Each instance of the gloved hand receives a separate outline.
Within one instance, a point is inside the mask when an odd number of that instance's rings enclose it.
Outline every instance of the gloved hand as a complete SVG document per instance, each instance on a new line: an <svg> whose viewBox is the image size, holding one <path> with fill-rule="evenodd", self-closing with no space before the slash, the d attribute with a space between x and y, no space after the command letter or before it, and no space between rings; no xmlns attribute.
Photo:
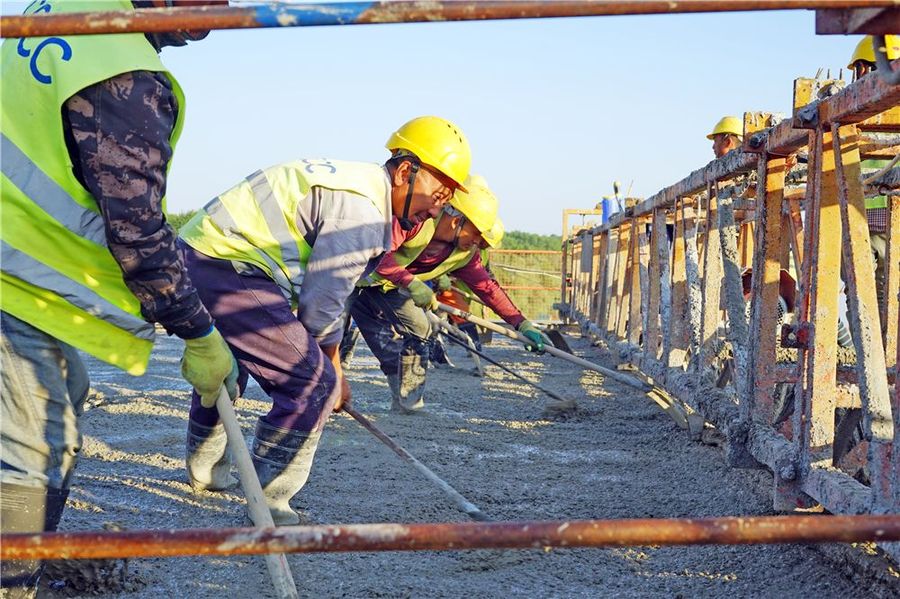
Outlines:
<svg viewBox="0 0 900 599"><path fill-rule="evenodd" d="M451 281L448 275L444 274L437 278L436 283L437 290L440 292L448 291L451 287Z"/></svg>
<svg viewBox="0 0 900 599"><path fill-rule="evenodd" d="M201 397L203 408L214 408L220 389L224 383L229 396L233 400L237 397L238 391L237 387L238 369L236 361L221 334L213 327L209 333L202 337L191 339L185 339L185 349L181 362L182 376L191 384Z"/></svg>
<svg viewBox="0 0 900 599"><path fill-rule="evenodd" d="M416 306L428 310L436 310L439 303L432 289L426 284L418 279L414 279L407 288L412 299Z"/></svg>
<svg viewBox="0 0 900 599"><path fill-rule="evenodd" d="M537 353L543 353L545 344L552 344L549 338L545 335L529 320L524 320L516 329L525 336L531 343L526 343L526 348Z"/></svg>

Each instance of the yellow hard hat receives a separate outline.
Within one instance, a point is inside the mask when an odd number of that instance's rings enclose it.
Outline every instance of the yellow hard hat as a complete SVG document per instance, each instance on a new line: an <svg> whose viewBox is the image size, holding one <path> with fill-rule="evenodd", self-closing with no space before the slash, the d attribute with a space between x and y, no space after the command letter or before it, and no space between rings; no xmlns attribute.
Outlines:
<svg viewBox="0 0 900 599"><path fill-rule="evenodd" d="M873 39L871 35L867 35L858 43L847 66L852 69L858 61L862 61L875 64L876 60L873 45ZM900 57L900 36L896 35L886 35L886 52L888 60L893 60Z"/></svg>
<svg viewBox="0 0 900 599"><path fill-rule="evenodd" d="M487 231L482 233L482 237L489 247L493 248L498 248L502 241L505 231L504 226L501 220L498 217L495 221L493 226Z"/></svg>
<svg viewBox="0 0 900 599"><path fill-rule="evenodd" d="M479 232L483 234L491 229L497 220L498 206L498 201L487 185L486 181L478 175L473 175L465 181L465 192L461 189L457 190L449 202L450 206L462 213L476 228Z"/></svg>
<svg viewBox="0 0 900 599"><path fill-rule="evenodd" d="M391 135L386 144L387 150L406 150L413 153L425 164L439 171L462 187L468 176L471 162L471 153L469 144L463 133L451 122L443 118L432 116L425 116L415 118L407 122Z"/></svg>
<svg viewBox="0 0 900 599"><path fill-rule="evenodd" d="M743 124L742 120L734 116L724 116L716 124L711 133L707 135L707 139L713 139L716 134L732 134L741 137L743 136Z"/></svg>

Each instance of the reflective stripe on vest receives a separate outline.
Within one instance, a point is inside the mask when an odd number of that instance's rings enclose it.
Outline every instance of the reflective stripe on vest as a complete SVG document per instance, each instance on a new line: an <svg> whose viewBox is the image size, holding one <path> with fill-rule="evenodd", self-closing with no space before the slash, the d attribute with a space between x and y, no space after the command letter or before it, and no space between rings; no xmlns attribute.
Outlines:
<svg viewBox="0 0 900 599"><path fill-rule="evenodd" d="M52 290L71 304L95 316L102 315L103 319L141 339L150 340L154 339L154 329L153 325L120 309L103 298L87 287L80 285L30 256L15 249L4 241L0 241L0 260L3 264L3 271L26 282L39 287Z"/></svg>
<svg viewBox="0 0 900 599"><path fill-rule="evenodd" d="M100 214L85 208L79 204L58 184L50 178L11 141L6 135L2 133L0 141L0 169L5 176L31 200L71 232L87 239L100 246L107 247L103 221Z"/></svg>
<svg viewBox="0 0 900 599"><path fill-rule="evenodd" d="M279 246L283 262L288 269L287 276L296 288L301 288L305 272L305 264L301 258L296 241L288 229L280 206L264 172L260 170L251 175L248 179L260 210L269 229Z"/></svg>
<svg viewBox="0 0 900 599"><path fill-rule="evenodd" d="M222 232L225 236L246 241L237 225L220 199L216 198L205 205L204 210L211 220ZM272 276L285 298L290 301L296 295L290 281L281 268L270 256L260 249L256 248L255 255L261 260L268 265ZM245 265L236 261L231 261L239 272L246 269Z"/></svg>

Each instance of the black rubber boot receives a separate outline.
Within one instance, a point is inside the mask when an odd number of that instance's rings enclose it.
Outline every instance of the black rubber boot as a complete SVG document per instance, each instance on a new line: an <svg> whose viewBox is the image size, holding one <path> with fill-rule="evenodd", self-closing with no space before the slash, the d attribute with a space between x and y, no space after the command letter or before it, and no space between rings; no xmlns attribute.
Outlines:
<svg viewBox="0 0 900 599"><path fill-rule="evenodd" d="M189 482L194 489L215 491L229 489L235 487L239 481L230 474L232 463L230 452L227 446L227 439L224 425L219 424L211 428L189 419L186 440L186 466Z"/></svg>
<svg viewBox="0 0 900 599"><path fill-rule="evenodd" d="M56 531L69 493L68 489L61 489L34 487L11 483L0 483L0 521L3 533L49 532ZM11 599L18 599L35 597L39 580L43 570L43 564L38 560L9 560L3 562L0 572L0 596Z"/></svg>
<svg viewBox="0 0 900 599"><path fill-rule="evenodd" d="M252 460L274 522L278 526L299 524L300 516L290 507L289 502L304 486L308 478L321 433L299 431L274 427L259 419L252 447Z"/></svg>

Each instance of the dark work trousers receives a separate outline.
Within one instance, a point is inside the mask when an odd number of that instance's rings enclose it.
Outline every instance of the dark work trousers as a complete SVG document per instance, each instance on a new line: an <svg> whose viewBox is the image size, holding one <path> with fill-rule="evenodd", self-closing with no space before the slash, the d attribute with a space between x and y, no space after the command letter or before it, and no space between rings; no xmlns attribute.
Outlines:
<svg viewBox="0 0 900 599"><path fill-rule="evenodd" d="M261 419L272 426L300 431L318 431L322 429L337 398L334 367L296 316L277 284L260 269L244 264L246 272L238 273L230 261L212 258L198 252L179 240L189 275L203 303L215 320L215 325L232 350L241 371L239 382L242 393L250 374L273 401L272 409ZM198 394L193 392L190 419L206 426L213 426L219 421L216 408L202 408Z"/></svg>
<svg viewBox="0 0 900 599"><path fill-rule="evenodd" d="M423 310L415 305L411 298L402 295L396 290L383 292L381 287L366 287L357 289L351 297L350 312L370 349L379 361L381 370L386 374L400 375L400 356L412 356L419 355L422 359L422 367L426 366L430 352L431 326Z"/></svg>

